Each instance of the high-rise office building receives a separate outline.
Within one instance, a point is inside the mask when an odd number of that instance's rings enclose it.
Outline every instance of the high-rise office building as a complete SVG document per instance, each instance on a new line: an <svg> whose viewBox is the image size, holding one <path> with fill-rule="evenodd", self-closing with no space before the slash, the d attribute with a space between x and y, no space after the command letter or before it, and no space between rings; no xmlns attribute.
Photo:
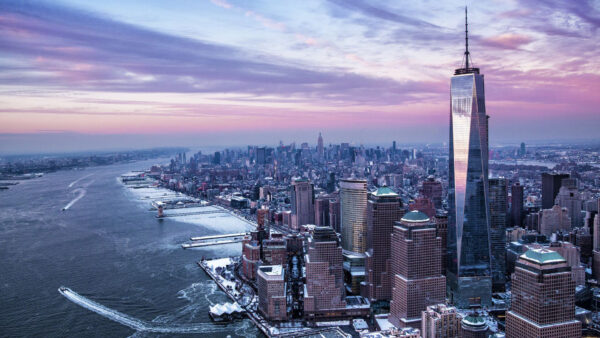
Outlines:
<svg viewBox="0 0 600 338"><path fill-rule="evenodd" d="M366 224L367 204L367 181L362 179L357 179L349 178L340 180L340 207L341 219L342 245L343 249L360 254L364 254L367 249L367 228Z"/></svg>
<svg viewBox="0 0 600 338"><path fill-rule="evenodd" d="M430 176L423 182L422 189L422 195L430 199L433 203L436 209L442 209L442 197L443 191L441 181L435 180L434 176Z"/></svg>
<svg viewBox="0 0 600 338"><path fill-rule="evenodd" d="M562 183L562 179L569 178L569 174L547 173L542 173L542 209L549 209L553 207L555 203L555 198L558 193Z"/></svg>
<svg viewBox="0 0 600 338"><path fill-rule="evenodd" d="M285 271L281 265L266 265L258 267L257 278L257 285L259 302L258 307L259 311L267 318L271 320L287 320L287 314L286 292L285 277Z"/></svg>
<svg viewBox="0 0 600 338"><path fill-rule="evenodd" d="M260 259L260 247L259 242L255 239L248 235L249 236L245 236L242 242L242 269L244 277L250 280L254 280L256 277L257 269L259 265Z"/></svg>
<svg viewBox="0 0 600 338"><path fill-rule="evenodd" d="M262 165L266 164L266 147L258 147L256 150L256 161L255 159L256 164Z"/></svg>
<svg viewBox="0 0 600 338"><path fill-rule="evenodd" d="M421 332L422 338L456 338L460 337L461 322L462 317L455 307L449 307L443 304L434 305L428 306L426 310L422 312L422 317Z"/></svg>
<svg viewBox="0 0 600 338"><path fill-rule="evenodd" d="M464 67L456 70L451 80L451 103L449 153L449 177L448 200L449 207L448 224L448 267L447 271L449 298L452 303L459 307L467 307L473 304L490 305L492 289L491 270L491 257L489 237L490 222L489 218L488 183L488 116L486 115L484 89L484 78L477 68L471 67L467 34Z"/></svg>
<svg viewBox="0 0 600 338"><path fill-rule="evenodd" d="M410 211L404 215L394 227L392 237L392 261L393 285L389 321L397 327L409 327L420 328L422 311L428 306L445 302L446 291L446 279L441 273L441 238L436 236L436 223L423 213L418 211Z"/></svg>
<svg viewBox="0 0 600 338"><path fill-rule="evenodd" d="M596 280L600 280L600 199L598 199L598 212L595 216L593 226L593 258L592 269L593 275Z"/></svg>
<svg viewBox="0 0 600 338"><path fill-rule="evenodd" d="M568 210L557 205L555 205L549 209L545 209L541 211L541 214L539 228L539 233L545 235L549 237L556 231L569 231L571 228L571 220L568 214Z"/></svg>
<svg viewBox="0 0 600 338"><path fill-rule="evenodd" d="M572 278L570 268L565 259L557 252L541 248L539 249L530 249L520 256L516 264L515 271L512 277L512 293L511 310L506 313L506 338L539 337L555 338L564 337L581 337L581 322L575 319L575 283Z"/></svg>
<svg viewBox="0 0 600 338"><path fill-rule="evenodd" d="M329 213L330 203L329 205L330 197L327 195L319 195L315 200L315 207L314 205L315 212L315 226L330 226L330 217Z"/></svg>
<svg viewBox="0 0 600 338"><path fill-rule="evenodd" d="M550 243L548 249L554 251L558 252L567 262L571 269L573 279L575 282L576 286L585 285L585 267L581 265L581 252L579 247L572 243L568 242L560 241Z"/></svg>
<svg viewBox="0 0 600 338"><path fill-rule="evenodd" d="M420 211L424 213L429 217L432 218L434 217L436 213L436 209L433 202L428 198L426 197L417 197L411 204L410 202L409 209L411 211L416 210Z"/></svg>
<svg viewBox="0 0 600 338"><path fill-rule="evenodd" d="M285 267L287 264L287 253L286 242L281 234L272 234L270 239L263 240L262 244L262 248L263 256L262 258L263 264L270 265L281 265Z"/></svg>
<svg viewBox="0 0 600 338"><path fill-rule="evenodd" d="M293 181L291 188L292 225L292 229L299 229L301 225L314 224L315 219L314 200L314 190L313 185L308 179L297 179Z"/></svg>
<svg viewBox="0 0 600 338"><path fill-rule="evenodd" d="M360 179L344 179L340 181L340 206L342 238L342 246L344 250L344 266L345 281L349 288L349 291L353 294L357 294L361 293L361 287L365 278L365 262L367 247L367 181Z"/></svg>
<svg viewBox="0 0 600 338"><path fill-rule="evenodd" d="M434 219L436 224L436 235L442 239L441 243L442 247L442 258L441 273L446 276L447 258L447 240L448 216L446 211L442 210L438 210L438 211Z"/></svg>
<svg viewBox="0 0 600 338"><path fill-rule="evenodd" d="M517 182L511 186L511 225L521 227L523 226L523 211L524 191L524 187Z"/></svg>
<svg viewBox="0 0 600 338"><path fill-rule="evenodd" d="M494 178L489 180L489 197L490 219L490 237L492 272L492 285L493 291L501 292L505 291L506 275L506 231L508 216L508 209L507 180L503 178Z"/></svg>
<svg viewBox="0 0 600 338"><path fill-rule="evenodd" d="M329 202L329 224L337 233L341 233L341 225L340 204L340 200L339 196L334 197L336 198L332 198Z"/></svg>
<svg viewBox="0 0 600 338"><path fill-rule="evenodd" d="M260 227L265 227L269 222L269 209L267 208L261 208L256 211L257 219L257 225Z"/></svg>
<svg viewBox="0 0 600 338"><path fill-rule="evenodd" d="M399 221L404 213L399 195L387 187L381 187L371 194L370 194L367 206L367 235L368 249L366 254L365 275L365 280L366 284L364 297L372 301L379 300L391 300L391 274L390 270L391 248L391 243L390 241L395 221Z"/></svg>
<svg viewBox="0 0 600 338"><path fill-rule="evenodd" d="M336 232L330 227L316 227L312 235L307 240L307 246L305 258L306 280L304 295L304 308L305 316L314 318L324 316L329 312L341 309L346 307L343 274L343 259L342 250Z"/></svg>
<svg viewBox="0 0 600 338"><path fill-rule="evenodd" d="M559 206L568 210L569 216L571 219L571 223L572 227L579 227L583 226L583 222L582 207L583 204L582 199L577 187L577 180L573 178L568 178L562 180L561 186L557 195L555 199L555 204L560 205Z"/></svg>
<svg viewBox="0 0 600 338"><path fill-rule="evenodd" d="M520 145L519 154L522 158L523 157L526 155L526 146L524 142L523 141Z"/></svg>
<svg viewBox="0 0 600 338"><path fill-rule="evenodd" d="M323 159L324 155L324 151L323 140L321 133L319 132L318 140L317 145L317 153L319 157L319 159Z"/></svg>

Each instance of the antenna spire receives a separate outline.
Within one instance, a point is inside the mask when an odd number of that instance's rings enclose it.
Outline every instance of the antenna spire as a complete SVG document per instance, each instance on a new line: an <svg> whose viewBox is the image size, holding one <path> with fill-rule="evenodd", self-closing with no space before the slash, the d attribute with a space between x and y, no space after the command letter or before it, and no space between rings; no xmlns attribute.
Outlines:
<svg viewBox="0 0 600 338"><path fill-rule="evenodd" d="M469 48L468 25L468 15L467 8L465 5L465 44L464 59L464 63L460 65L463 67L455 70L455 75L470 74L474 73L475 74L479 74L479 68L474 68L472 62L470 55Z"/></svg>
<svg viewBox="0 0 600 338"><path fill-rule="evenodd" d="M467 11L467 6L465 6L465 69L468 69L469 67L469 58L470 54L468 48L468 30Z"/></svg>

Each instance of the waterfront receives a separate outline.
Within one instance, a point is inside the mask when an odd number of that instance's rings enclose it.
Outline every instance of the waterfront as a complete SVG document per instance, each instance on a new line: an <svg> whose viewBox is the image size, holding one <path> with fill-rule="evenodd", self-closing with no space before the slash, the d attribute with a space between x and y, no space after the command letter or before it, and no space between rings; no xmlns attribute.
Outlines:
<svg viewBox="0 0 600 338"><path fill-rule="evenodd" d="M236 336L255 336L261 334L247 318L226 326L212 323L207 314L209 305L229 300L195 263L203 256L207 258L240 255L240 243L182 251L180 244L189 240L189 236L196 236L245 231L247 226L235 216L223 214L188 217L171 217L160 221L155 218L155 212L149 211L149 201L141 199L142 190L124 188L117 178L128 171L146 169L157 161L141 162L51 173L37 179L25 181L0 194L0 290L2 305L0 312L0 333L9 336L130 336L174 336L183 327L193 327L196 333L209 333L215 337ZM86 309L66 299L57 290L62 284L80 295L111 309L162 328L178 328L172 332L139 332Z"/></svg>

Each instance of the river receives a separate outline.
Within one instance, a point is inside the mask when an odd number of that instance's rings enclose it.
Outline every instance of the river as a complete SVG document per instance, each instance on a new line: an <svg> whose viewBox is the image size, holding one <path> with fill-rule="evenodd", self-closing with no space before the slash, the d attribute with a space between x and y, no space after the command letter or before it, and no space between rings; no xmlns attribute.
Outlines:
<svg viewBox="0 0 600 338"><path fill-rule="evenodd" d="M232 215L207 215L203 217L156 219L149 209L149 201L143 199L139 192L124 187L117 178L126 172L149 168L156 160L49 173L40 178L27 180L0 192L0 336L89 337L133 337L190 336L183 333L208 334L215 337L253 337L260 334L248 319L225 325L212 323L207 313L209 305L229 300L195 263L203 256L209 258L240 254L241 243L187 250L180 247L189 237L248 230L249 225ZM70 300L58 292L59 286L66 286L75 292ZM122 322L113 316L123 314Z"/></svg>

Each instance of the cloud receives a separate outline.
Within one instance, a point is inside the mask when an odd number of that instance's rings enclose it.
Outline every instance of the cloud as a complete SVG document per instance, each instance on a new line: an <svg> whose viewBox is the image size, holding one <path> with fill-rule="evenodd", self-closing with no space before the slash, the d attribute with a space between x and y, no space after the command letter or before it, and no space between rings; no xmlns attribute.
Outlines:
<svg viewBox="0 0 600 338"><path fill-rule="evenodd" d="M162 33L109 19L83 11L45 3L33 5L4 2L0 27L6 32L0 36L1 55L23 58L28 61L28 66L17 66L0 62L0 84L13 84L93 91L136 92L220 93L224 92L257 95L279 95L334 102L354 102L378 104L399 104L419 94L432 93L435 86L428 82L410 81L401 83L387 78L372 77L350 73L343 69L313 69L292 64L283 59L266 55L259 56L242 49ZM16 32L26 32L26 38Z"/></svg>
<svg viewBox="0 0 600 338"><path fill-rule="evenodd" d="M532 38L526 35L520 34L508 33L498 35L479 39L478 42L486 46L497 48L506 49L518 49L532 42L533 40Z"/></svg>
<svg viewBox="0 0 600 338"><path fill-rule="evenodd" d="M401 24L406 25L423 28L438 28L440 27L426 21L407 16L402 15L395 13L383 8L371 5L366 2L358 0L329 0L331 3L351 11L356 11L364 15L378 19Z"/></svg>

